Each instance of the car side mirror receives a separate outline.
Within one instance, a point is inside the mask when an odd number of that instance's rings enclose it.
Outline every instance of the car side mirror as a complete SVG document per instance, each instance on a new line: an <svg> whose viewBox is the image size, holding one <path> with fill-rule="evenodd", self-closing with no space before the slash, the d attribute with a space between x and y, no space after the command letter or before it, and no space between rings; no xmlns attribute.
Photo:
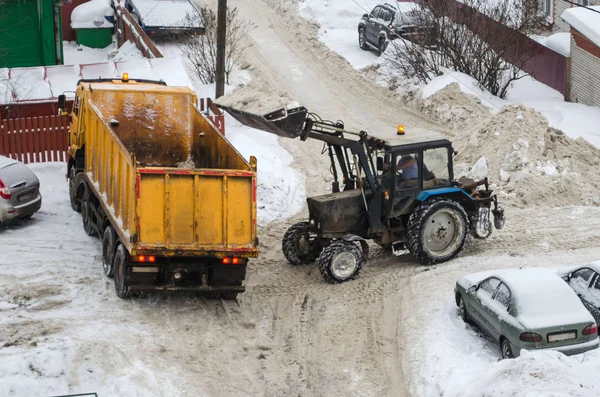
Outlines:
<svg viewBox="0 0 600 397"><path fill-rule="evenodd" d="M471 294L477 291L477 287L478 286L474 285L470 287L465 291L470 294Z"/></svg>
<svg viewBox="0 0 600 397"><path fill-rule="evenodd" d="M369 19L369 14L365 14L367 13L363 14L362 18Z"/></svg>
<svg viewBox="0 0 600 397"><path fill-rule="evenodd" d="M569 282L571 279L571 274L569 274L571 273L567 274L563 276L562 275L562 279L566 282Z"/></svg>
<svg viewBox="0 0 600 397"><path fill-rule="evenodd" d="M384 169L384 161L383 157L377 157L376 161L377 171L383 171Z"/></svg>

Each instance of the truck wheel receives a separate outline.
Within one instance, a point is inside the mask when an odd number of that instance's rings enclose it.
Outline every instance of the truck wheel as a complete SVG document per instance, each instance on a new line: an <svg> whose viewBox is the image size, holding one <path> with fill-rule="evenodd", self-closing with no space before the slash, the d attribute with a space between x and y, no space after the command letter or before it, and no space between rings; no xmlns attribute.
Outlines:
<svg viewBox="0 0 600 397"><path fill-rule="evenodd" d="M103 265L103 270L105 275L110 278L114 276L114 259L115 255L116 235L112 227L110 225L105 228L103 235L102 243Z"/></svg>
<svg viewBox="0 0 600 397"><path fill-rule="evenodd" d="M324 249L319 259L319 269L326 281L333 284L345 282L354 279L358 274L362 266L362 252L356 244L346 241L335 241Z"/></svg>
<svg viewBox="0 0 600 397"><path fill-rule="evenodd" d="M121 298L127 298L131 296L131 292L128 285L126 280L127 270L127 253L123 245L119 244L116 251L114 258L114 283L117 296Z"/></svg>
<svg viewBox="0 0 600 397"><path fill-rule="evenodd" d="M318 258L322 248L319 246L315 236L311 237L309 231L310 226L309 222L299 222L289 228L284 235L282 242L282 248L284 255L290 264L295 265L301 265L313 262Z"/></svg>
<svg viewBox="0 0 600 397"><path fill-rule="evenodd" d="M414 257L426 265L448 261L457 255L463 248L469 228L468 218L466 212L458 202L447 199L433 199L420 205L410 217L407 227L408 231L408 249Z"/></svg>
<svg viewBox="0 0 600 397"><path fill-rule="evenodd" d="M92 214L90 206L92 205L90 199L90 194L88 189L86 189L83 196L81 204L81 213L84 231L89 236L95 236L96 232L93 226L92 218Z"/></svg>
<svg viewBox="0 0 600 397"><path fill-rule="evenodd" d="M363 50L367 51L369 48L366 42L365 36L365 32L364 28L360 28L359 31L359 47Z"/></svg>
<svg viewBox="0 0 600 397"><path fill-rule="evenodd" d="M69 189L70 203L73 210L77 212L81 212L81 204L77 197L77 189L75 185L76 170L75 166L71 166L69 173Z"/></svg>

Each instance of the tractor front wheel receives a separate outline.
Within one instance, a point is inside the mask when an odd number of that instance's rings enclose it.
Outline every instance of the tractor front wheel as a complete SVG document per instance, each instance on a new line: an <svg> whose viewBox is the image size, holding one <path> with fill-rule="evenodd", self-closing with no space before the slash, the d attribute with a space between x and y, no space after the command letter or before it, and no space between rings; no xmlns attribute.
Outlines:
<svg viewBox="0 0 600 397"><path fill-rule="evenodd" d="M408 223L408 249L412 255L424 264L432 264L444 262L452 259L462 250L469 230L469 224L466 212L458 202L448 199L433 199L420 205L411 216Z"/></svg>
<svg viewBox="0 0 600 397"><path fill-rule="evenodd" d="M290 264L295 265L301 265L313 262L318 258L321 252L321 248L315 234L310 233L310 226L309 222L299 222L289 228L284 235L282 242L282 248L284 255Z"/></svg>
<svg viewBox="0 0 600 397"><path fill-rule="evenodd" d="M324 249L319 259L319 268L325 280L329 283L335 284L344 282L355 279L362 267L362 251L355 243L347 241L335 241Z"/></svg>

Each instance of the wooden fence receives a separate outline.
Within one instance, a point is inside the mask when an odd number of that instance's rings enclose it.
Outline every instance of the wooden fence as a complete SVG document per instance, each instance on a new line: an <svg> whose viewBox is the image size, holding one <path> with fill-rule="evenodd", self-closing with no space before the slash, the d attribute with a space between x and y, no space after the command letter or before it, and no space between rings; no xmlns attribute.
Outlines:
<svg viewBox="0 0 600 397"><path fill-rule="evenodd" d="M128 40L133 42L146 58L162 58L163 56L153 42L143 30L128 11L124 7L119 6L116 13L117 35L119 48Z"/></svg>
<svg viewBox="0 0 600 397"><path fill-rule="evenodd" d="M27 163L37 162L66 161L67 157L67 142L69 126L68 116L47 116L43 117L20 118L14 119L2 119L0 127L0 155L12 158Z"/></svg>
<svg viewBox="0 0 600 397"><path fill-rule="evenodd" d="M225 116L221 111L213 102L210 98L200 98L200 110L205 113L212 122L219 130L225 136Z"/></svg>

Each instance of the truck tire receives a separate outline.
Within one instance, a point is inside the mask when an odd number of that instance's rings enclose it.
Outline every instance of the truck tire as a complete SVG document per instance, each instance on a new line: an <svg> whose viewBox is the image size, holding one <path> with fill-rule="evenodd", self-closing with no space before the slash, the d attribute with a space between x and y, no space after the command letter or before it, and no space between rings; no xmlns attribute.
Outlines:
<svg viewBox="0 0 600 397"><path fill-rule="evenodd" d="M127 270L127 253L123 245L119 244L116 250L114 258L114 283L117 296L121 298L128 298L132 295L128 285L126 280Z"/></svg>
<svg viewBox="0 0 600 397"><path fill-rule="evenodd" d="M105 229L103 235L102 244L102 248L103 270L105 275L111 279L114 275L114 262L116 243L116 234L112 227L113 226L108 225Z"/></svg>
<svg viewBox="0 0 600 397"><path fill-rule="evenodd" d="M74 165L69 169L69 189L70 203L73 210L77 212L81 212L81 203L77 197L77 188L75 185L76 169Z"/></svg>
<svg viewBox="0 0 600 397"><path fill-rule="evenodd" d="M356 278L362 267L362 251L355 243L343 240L334 242L325 248L319 258L319 269L324 278L328 283L335 284L345 282Z"/></svg>
<svg viewBox="0 0 600 397"><path fill-rule="evenodd" d="M407 247L411 254L421 262L426 265L445 262L455 257L463 248L469 229L469 222L466 212L458 202L449 199L439 198L424 202L411 214L407 227L408 231L407 236L408 243Z"/></svg>
<svg viewBox="0 0 600 397"><path fill-rule="evenodd" d="M96 236L96 231L93 226L92 217L91 205L92 205L90 198L90 192L86 187L81 203L81 213L84 231L89 236Z"/></svg>
<svg viewBox="0 0 600 397"><path fill-rule="evenodd" d="M290 264L297 266L314 262L319 256L321 249L316 240L310 241L309 232L310 225L309 222L300 222L291 226L284 235L282 242L282 248L284 255Z"/></svg>

